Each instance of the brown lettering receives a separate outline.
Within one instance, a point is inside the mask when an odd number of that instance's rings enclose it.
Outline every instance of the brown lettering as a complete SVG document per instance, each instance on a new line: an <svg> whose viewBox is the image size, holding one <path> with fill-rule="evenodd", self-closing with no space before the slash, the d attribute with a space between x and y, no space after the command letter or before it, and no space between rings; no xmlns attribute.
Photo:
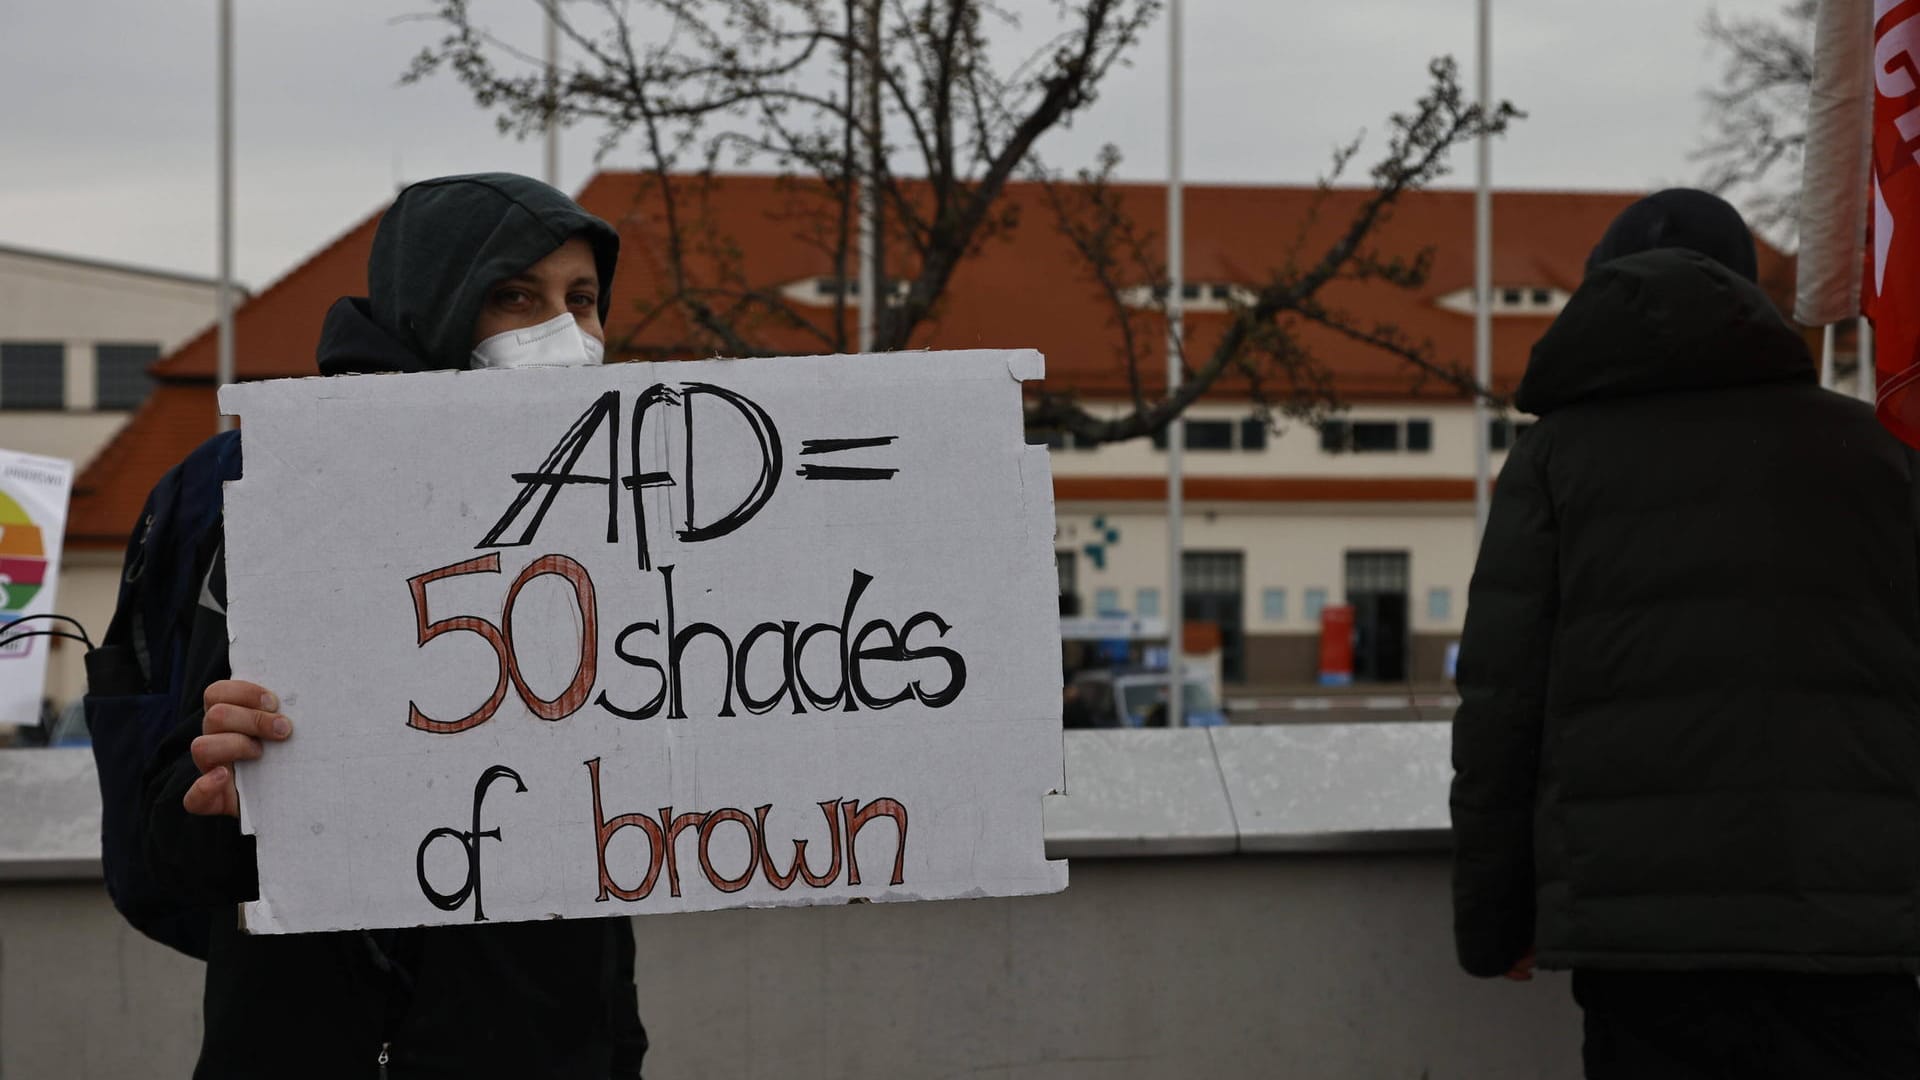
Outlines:
<svg viewBox="0 0 1920 1080"><path fill-rule="evenodd" d="M600 782L600 758L585 761L590 775L599 877L599 891L596 901L606 901L610 895L625 901L634 901L646 898L655 886L661 870L663 853L670 853L659 824L646 815L638 813L623 814L609 821L603 815ZM648 837L650 852L647 874L637 888L624 888L616 883L607 866L606 851L610 838L621 829L629 826L641 828Z"/></svg>
<svg viewBox="0 0 1920 1080"><path fill-rule="evenodd" d="M805 856L808 839L794 839L794 860L784 875L775 869L767 850L765 818L772 808L770 804L756 808L755 813L760 839L762 864L765 877L775 889L783 891L791 887L796 877L802 878L812 888L823 888L833 883L839 876L842 858L840 840L839 800L829 800L818 804L826 821L829 831L828 847L832 854L831 864L824 874L814 874L808 865Z"/></svg>
<svg viewBox="0 0 1920 1080"><path fill-rule="evenodd" d="M893 798L881 798L868 803L864 808L856 809L856 800L849 799L841 801L841 809L846 819L847 880L850 885L862 884L857 859L857 836L861 828L877 817L891 817L897 826L898 842L890 884L896 886L903 884L904 852L907 837L908 817L906 807Z"/></svg>
<svg viewBox="0 0 1920 1080"><path fill-rule="evenodd" d="M743 889L751 880L761 857L761 839L753 820L739 809L726 808L707 815L700 826L698 855L703 872L711 885L723 893L732 893ZM749 855L745 869L737 878L726 878L715 870L710 859L709 844L713 830L719 825L729 821L735 822L745 829L748 835Z"/></svg>
<svg viewBox="0 0 1920 1080"><path fill-rule="evenodd" d="M692 828L697 830L708 815L700 812L690 812L674 817L672 805L660 808L659 819L665 829L665 864L671 897L681 897L680 881L677 869L677 838L683 830Z"/></svg>

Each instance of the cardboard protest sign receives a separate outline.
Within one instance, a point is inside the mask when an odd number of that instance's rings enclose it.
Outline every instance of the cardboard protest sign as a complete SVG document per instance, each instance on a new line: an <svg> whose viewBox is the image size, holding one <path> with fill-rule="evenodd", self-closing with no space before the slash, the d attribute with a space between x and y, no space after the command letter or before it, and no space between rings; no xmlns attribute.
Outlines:
<svg viewBox="0 0 1920 1080"><path fill-rule="evenodd" d="M994 351L366 376L243 384L222 390L222 408L243 418L244 476L226 489L226 564L233 672L279 692L295 735L239 771L243 829L256 836L261 899L243 907L243 926L264 933L786 905L1032 894L1065 888L1066 864L1044 859L1041 799L1063 785L1052 484L1046 448L1024 444L1020 382L1042 374L1038 353Z"/></svg>
<svg viewBox="0 0 1920 1080"><path fill-rule="evenodd" d="M40 617L56 612L56 594L73 468L70 461L0 449L0 724L29 725L39 723L49 648L54 638L47 636L26 637L27 632L68 629Z"/></svg>

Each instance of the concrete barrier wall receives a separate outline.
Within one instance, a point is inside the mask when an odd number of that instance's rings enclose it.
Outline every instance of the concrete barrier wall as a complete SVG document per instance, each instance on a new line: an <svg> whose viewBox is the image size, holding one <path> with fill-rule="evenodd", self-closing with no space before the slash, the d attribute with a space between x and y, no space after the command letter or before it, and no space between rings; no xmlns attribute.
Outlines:
<svg viewBox="0 0 1920 1080"><path fill-rule="evenodd" d="M979 1077L1030 1080L1221 1077L1381 1080L1550 1080L1578 1077L1579 1018L1558 975L1523 984L1468 980L1452 963L1447 855L1433 846L1432 734L1410 730L1362 736L1312 730L1234 747L1203 732L1069 733L1069 782L1081 803L1049 812L1049 850L1077 849L1069 891L1054 897L694 914L637 919L639 998L654 1044L649 1078L856 1078ZM24 822L34 805L71 818L71 785L92 775L83 758L0 756L0 1079L186 1077L197 1045L202 967L132 933L112 910L92 869L71 848L72 822ZM1355 765L1353 737L1371 749ZM1101 846L1133 857L1084 855ZM1210 848L1218 854L1154 854Z"/></svg>
<svg viewBox="0 0 1920 1080"><path fill-rule="evenodd" d="M1527 985L1469 980L1452 965L1444 855L1373 853L1075 860L1072 887L1058 897L695 914L637 919L639 1001L654 1044L646 1072L654 1080L993 1078L1000 1080L1120 1080L1188 1077L1335 1080L1541 1080L1578 1077L1578 1020L1563 978L1548 974ZM125 1080L188 1076L197 1046L202 967L128 931L95 883L0 883L0 1078Z"/></svg>

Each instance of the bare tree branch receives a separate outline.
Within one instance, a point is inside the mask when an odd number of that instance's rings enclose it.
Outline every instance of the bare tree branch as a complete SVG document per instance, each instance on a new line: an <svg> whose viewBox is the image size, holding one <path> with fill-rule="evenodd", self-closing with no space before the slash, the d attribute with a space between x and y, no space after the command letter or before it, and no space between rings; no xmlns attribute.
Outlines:
<svg viewBox="0 0 1920 1080"><path fill-rule="evenodd" d="M1077 442L1113 442L1157 431L1233 371L1247 376L1257 405L1274 406L1264 387L1276 378L1294 392L1305 386L1325 390L1332 385L1325 366L1303 348L1287 323L1300 321L1321 326L1405 361L1422 381L1437 378L1459 394L1493 396L1489 388L1479 387L1460 367L1435 360L1430 344L1412 342L1391 325L1364 326L1324 305L1318 295L1327 284L1343 278L1376 280L1405 289L1424 285L1432 254L1424 251L1410 260L1369 252L1365 246L1401 197L1444 175L1450 149L1484 132L1498 133L1521 114L1503 102L1489 116L1465 100L1458 83L1457 66L1448 58L1431 64L1432 85L1411 114L1394 116L1386 155L1371 170L1373 184L1341 232L1303 272L1292 257L1257 290L1251 303L1239 304L1209 356L1187 374L1177 391L1145 404L1136 390L1133 410L1117 417L1097 417L1065 395L1043 396L1029 412L1029 426L1070 432ZM1101 277L1110 275L1114 249L1090 242L1120 228L1116 223L1063 221L1061 226L1094 268L1095 279L1110 296L1118 295ZM1137 336L1121 331L1133 384L1141 356ZM1280 408L1316 410L1316 399L1294 393ZM1336 152L1335 168L1344 168L1353 151Z"/></svg>
<svg viewBox="0 0 1920 1080"><path fill-rule="evenodd" d="M1719 83L1703 94L1708 106L1710 132L1692 157L1703 164L1702 186L1739 204L1754 227L1787 248L1797 245L1799 182L1806 141L1806 116L1813 71L1813 26L1818 0L1792 0L1773 18L1726 18L1716 11L1708 15L1703 29L1713 47L1724 55Z"/></svg>
<svg viewBox="0 0 1920 1080"><path fill-rule="evenodd" d="M571 54L556 72L478 24L469 0L430 0L443 38L417 56L402 77L409 82L450 73L507 132L525 137L555 123L598 127L602 155L632 144L642 163L635 215L661 234L643 255L658 269L655 293L640 300L621 350L644 356L758 355L804 347L846 349L858 190L869 184L884 210L882 250L903 287L883 283L878 349L907 348L936 312L958 269L987 243L1018 226L1017 203L1004 197L1015 177L1030 176L1110 317L1126 400L1094 412L1066 393L1044 392L1033 400L1028 424L1094 443L1148 436L1230 378L1261 416L1317 417L1338 404L1332 368L1306 345L1301 330L1328 333L1402 361L1410 382L1464 395L1488 392L1393 325L1364 323L1328 306L1321 293L1333 283L1363 281L1385 288L1418 288L1426 282L1432 253L1382 251L1378 232L1400 197L1442 176L1450 149L1483 132L1498 133L1518 114L1504 104L1488 115L1464 99L1451 60L1434 62L1431 86L1409 114L1394 117L1368 185L1338 224L1322 220L1337 199L1333 184L1359 152L1359 140L1335 149L1333 167L1279 265L1246 273L1203 356L1178 358L1187 375L1176 393L1156 390L1144 364L1163 360L1167 272L1155 236L1132 220L1112 177L1119 158L1111 152L1071 182L1046 172L1035 153L1042 139L1092 104L1114 64L1124 63L1163 0L1055 0L1043 6L995 0L591 0L527 0L557 21ZM722 219L714 203L722 161L742 169L770 163L779 171L783 203L766 220L789 229L832 276L832 306L796 304L785 281L756 280L734 229L758 226ZM1053 19L1043 47L1011 66L996 65L990 26L1019 26L1016 10ZM878 85L878 122L861 107L860 79ZM857 150L878 147L864 176ZM871 36L862 23L869 13L883 20ZM904 133L904 147L887 144L887 133ZM897 174L895 154L914 165Z"/></svg>

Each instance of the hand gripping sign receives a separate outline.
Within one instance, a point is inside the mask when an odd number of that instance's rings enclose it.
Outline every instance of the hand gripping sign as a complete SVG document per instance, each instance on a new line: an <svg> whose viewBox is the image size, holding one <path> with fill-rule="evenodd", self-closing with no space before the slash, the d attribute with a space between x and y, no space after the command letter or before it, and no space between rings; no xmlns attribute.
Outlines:
<svg viewBox="0 0 1920 1080"><path fill-rule="evenodd" d="M245 928L265 933L808 904L1037 894L1065 888L1066 864L1044 859L1041 799L1062 789L1059 646L1049 458L1022 438L1020 381L1041 375L1037 353L985 351L302 379L228 386L221 406L244 420L245 473L226 494L229 619L235 675L273 688L296 723L295 737L239 769L243 829L256 836L261 898L242 908Z"/></svg>

